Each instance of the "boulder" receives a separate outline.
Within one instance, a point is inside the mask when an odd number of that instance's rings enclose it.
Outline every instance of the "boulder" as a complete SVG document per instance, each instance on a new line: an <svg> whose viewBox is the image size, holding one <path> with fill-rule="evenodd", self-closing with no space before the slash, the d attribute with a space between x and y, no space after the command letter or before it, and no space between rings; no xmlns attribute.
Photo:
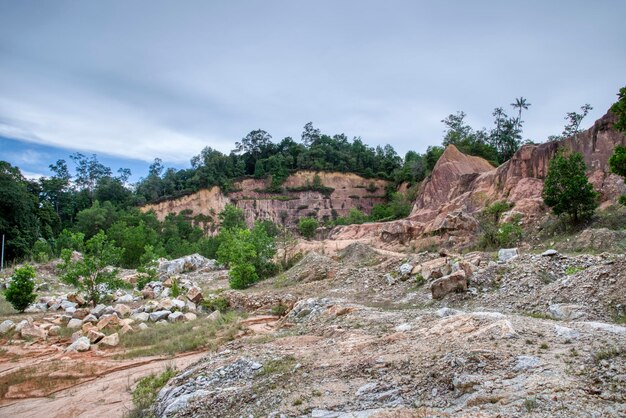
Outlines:
<svg viewBox="0 0 626 418"><path fill-rule="evenodd" d="M434 279L440 278L451 273L451 268L448 262L448 257L442 257L421 264L421 275L425 280Z"/></svg>
<svg viewBox="0 0 626 418"><path fill-rule="evenodd" d="M81 329L85 334L92 330L92 329L97 330L97 328L95 324L90 322L86 322L85 324L84 322L81 328Z"/></svg>
<svg viewBox="0 0 626 418"><path fill-rule="evenodd" d="M124 304L119 303L114 306L114 311L118 316L122 318L127 316L131 313L131 308Z"/></svg>
<svg viewBox="0 0 626 418"><path fill-rule="evenodd" d="M405 278L407 278L411 273L413 269L413 267L412 265L408 263L405 263L401 265L398 270L401 276Z"/></svg>
<svg viewBox="0 0 626 418"><path fill-rule="evenodd" d="M68 352L74 351L77 352L82 352L87 351L89 350L91 345L89 340L86 336L81 336L69 346L66 350Z"/></svg>
<svg viewBox="0 0 626 418"><path fill-rule="evenodd" d="M164 277L168 277L172 275L199 270L210 271L218 269L219 265L216 260L207 259L199 254L194 254L173 260L167 260L163 259L159 260L158 272Z"/></svg>
<svg viewBox="0 0 626 418"><path fill-rule="evenodd" d="M75 303L79 306L81 306L85 304L85 300L81 295L77 294L70 294L67 296L67 300L71 302Z"/></svg>
<svg viewBox="0 0 626 418"><path fill-rule="evenodd" d="M145 322L149 320L150 318L150 314L146 312L139 312L141 313L136 313L131 316L131 319L133 319L136 321L141 322Z"/></svg>
<svg viewBox="0 0 626 418"><path fill-rule="evenodd" d="M143 323L141 323L136 327L141 330L145 330L149 328L146 324L142 322Z"/></svg>
<svg viewBox="0 0 626 418"><path fill-rule="evenodd" d="M21 328L21 334L22 338L28 337L33 338L40 339L44 340L47 336L47 332L43 329L33 324L29 323Z"/></svg>
<svg viewBox="0 0 626 418"><path fill-rule="evenodd" d="M155 299L156 295L154 290L145 288L142 291L142 297L145 299Z"/></svg>
<svg viewBox="0 0 626 418"><path fill-rule="evenodd" d="M51 336L59 336L61 329L61 327L57 325L52 325L48 330L48 335Z"/></svg>
<svg viewBox="0 0 626 418"><path fill-rule="evenodd" d="M186 296L192 302L196 304L203 300L203 296L200 289L198 287L194 286L189 289Z"/></svg>
<svg viewBox="0 0 626 418"><path fill-rule="evenodd" d="M458 293L467 291L467 279L464 271L460 270L451 274L435 280L431 285L431 291L433 299L441 299L450 293Z"/></svg>
<svg viewBox="0 0 626 418"><path fill-rule="evenodd" d="M88 337L90 343L93 344L98 342L104 338L105 338L105 334L104 334L100 332L95 329L92 329L87 332L87 339Z"/></svg>
<svg viewBox="0 0 626 418"><path fill-rule="evenodd" d="M159 310L161 311L156 311L149 314L149 317L150 321L155 322L167 319L168 317L172 312L168 310Z"/></svg>
<svg viewBox="0 0 626 418"><path fill-rule="evenodd" d="M83 308L78 308L80 309L76 309L72 315L73 318L80 319L82 320L89 315L89 309Z"/></svg>
<svg viewBox="0 0 626 418"><path fill-rule="evenodd" d="M72 318L67 324L67 328L73 329L77 329L81 327L83 323L84 322L80 319L76 318Z"/></svg>
<svg viewBox="0 0 626 418"><path fill-rule="evenodd" d="M91 314L97 317L98 318L103 315L105 310L107 307L107 306L102 304L98 304L91 310Z"/></svg>
<svg viewBox="0 0 626 418"><path fill-rule="evenodd" d="M185 308L185 302L177 299L175 299L171 301L172 303L172 309L174 310L183 311Z"/></svg>
<svg viewBox="0 0 626 418"><path fill-rule="evenodd" d="M221 315L220 311L217 311L217 310L208 315L206 319L206 320L210 322L214 322L220 319L222 315Z"/></svg>
<svg viewBox="0 0 626 418"><path fill-rule="evenodd" d="M49 309L47 303L36 303L27 307L24 311L26 313L36 313L45 312Z"/></svg>
<svg viewBox="0 0 626 418"><path fill-rule="evenodd" d="M515 258L519 256L519 252L517 248L512 248L508 249L500 249L498 253L498 260L502 262L506 262Z"/></svg>
<svg viewBox="0 0 626 418"><path fill-rule="evenodd" d="M28 319L25 319L21 321L17 324L15 326L15 331L17 332L21 332L22 328L27 325L31 323L32 323L32 318L29 317Z"/></svg>
<svg viewBox="0 0 626 418"><path fill-rule="evenodd" d="M170 314L167 319L168 321L173 323L176 322L182 322L186 320L186 319L185 315L181 312L174 312Z"/></svg>
<svg viewBox="0 0 626 418"><path fill-rule="evenodd" d="M558 251L557 251L553 249L549 249L545 251L540 255L545 256L554 256L559 254Z"/></svg>
<svg viewBox="0 0 626 418"><path fill-rule="evenodd" d="M115 300L119 303L132 303L133 301L133 296L129 294L125 294L119 297Z"/></svg>
<svg viewBox="0 0 626 418"><path fill-rule="evenodd" d="M197 319L197 315L196 314L191 312L188 312L184 314L184 315L187 321L192 321Z"/></svg>
<svg viewBox="0 0 626 418"><path fill-rule="evenodd" d="M134 331L133 330L133 328L128 324L123 324L123 325L119 332L122 335L126 334L126 333Z"/></svg>
<svg viewBox="0 0 626 418"><path fill-rule="evenodd" d="M6 320L1 323L0 324L0 335L3 335L7 333L15 328L15 324L13 321L9 320Z"/></svg>
<svg viewBox="0 0 626 418"><path fill-rule="evenodd" d="M83 319L83 324L86 323L94 323L94 324L98 322L98 318L94 315L90 314Z"/></svg>
<svg viewBox="0 0 626 418"><path fill-rule="evenodd" d="M581 319L586 316L586 312L584 307L580 305L570 304L551 304L548 308L548 313L555 318L563 320L574 320Z"/></svg>
<svg viewBox="0 0 626 418"><path fill-rule="evenodd" d="M156 311L165 310L172 310L172 309L174 305L171 299L167 298L162 300L158 303L158 304L155 309Z"/></svg>
<svg viewBox="0 0 626 418"><path fill-rule="evenodd" d="M100 342L100 346L110 347L114 347L118 345L119 343L119 335L118 333L114 333L112 334L107 336L103 338Z"/></svg>
<svg viewBox="0 0 626 418"><path fill-rule="evenodd" d="M107 327L117 325L119 324L119 319L117 315L113 314L109 315L103 315L100 320L97 324L97 329L101 330Z"/></svg>

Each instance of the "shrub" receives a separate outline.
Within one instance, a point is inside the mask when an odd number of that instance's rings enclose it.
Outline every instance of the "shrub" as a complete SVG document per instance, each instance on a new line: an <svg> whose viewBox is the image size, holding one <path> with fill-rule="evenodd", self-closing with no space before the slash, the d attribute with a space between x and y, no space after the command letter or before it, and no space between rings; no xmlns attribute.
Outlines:
<svg viewBox="0 0 626 418"><path fill-rule="evenodd" d="M16 269L8 288L5 293L5 298L17 311L22 312L36 299L36 295L33 293L34 287L33 279L35 276L35 271L33 267L28 265Z"/></svg>
<svg viewBox="0 0 626 418"><path fill-rule="evenodd" d="M307 239L309 239L313 237L317 228L319 224L317 220L309 217L304 217L306 218L301 218L299 222L298 229L301 235Z"/></svg>
<svg viewBox="0 0 626 418"><path fill-rule="evenodd" d="M558 215L565 214L569 216L571 223L576 224L590 218L598 205L597 200L598 193L594 191L586 176L586 166L581 153L574 153L567 157L559 153L551 160L545 181L542 196L546 205L552 208L554 214Z"/></svg>
<svg viewBox="0 0 626 418"><path fill-rule="evenodd" d="M53 254L52 249L48 242L44 239L40 238L35 243L32 250L33 260L39 263L45 263L49 261Z"/></svg>
<svg viewBox="0 0 626 418"><path fill-rule="evenodd" d="M176 374L176 368L168 365L164 371L160 375L152 374L139 380L135 388L132 393L132 398L135 409L128 415L131 417L137 417L146 416L145 412L152 406L160 389Z"/></svg>

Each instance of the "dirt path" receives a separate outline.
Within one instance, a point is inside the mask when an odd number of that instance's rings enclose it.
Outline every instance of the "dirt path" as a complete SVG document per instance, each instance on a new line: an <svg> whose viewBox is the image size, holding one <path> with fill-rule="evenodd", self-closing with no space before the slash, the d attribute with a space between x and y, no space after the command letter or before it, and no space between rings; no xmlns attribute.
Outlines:
<svg viewBox="0 0 626 418"><path fill-rule="evenodd" d="M187 355L183 355L172 359L158 360L148 363L143 362L138 365L104 375L97 378L58 392L48 397L22 399L0 406L0 416L25 417L41 416L69 418L74 417L121 417L132 408L130 389L137 380L152 373L159 373L168 365L173 364L180 370L184 368L201 358L205 353L195 353Z"/></svg>

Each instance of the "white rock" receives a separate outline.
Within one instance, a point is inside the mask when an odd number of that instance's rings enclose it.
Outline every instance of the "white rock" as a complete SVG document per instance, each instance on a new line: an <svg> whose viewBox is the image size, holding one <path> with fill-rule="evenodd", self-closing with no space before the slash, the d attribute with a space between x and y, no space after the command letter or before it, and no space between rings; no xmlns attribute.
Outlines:
<svg viewBox="0 0 626 418"><path fill-rule="evenodd" d="M558 255L558 251L557 251L553 249L549 249L545 251L540 255L545 256L553 256Z"/></svg>
<svg viewBox="0 0 626 418"><path fill-rule="evenodd" d="M88 351L90 348L90 344L91 346L89 339L84 336L79 338L69 346L66 350L67 351L76 351L81 352Z"/></svg>
<svg viewBox="0 0 626 418"><path fill-rule="evenodd" d="M73 318L68 322L67 327L68 328L73 329L77 329L82 327L83 321L79 319L75 318Z"/></svg>
<svg viewBox="0 0 626 418"><path fill-rule="evenodd" d="M437 315L440 317L446 317L459 314L461 312L460 311L453 309L445 307L442 307L444 308L440 308L437 312Z"/></svg>
<svg viewBox="0 0 626 418"><path fill-rule="evenodd" d="M412 329L411 325L407 323L403 323L395 327L395 331L398 332L404 332L409 331Z"/></svg>
<svg viewBox="0 0 626 418"><path fill-rule="evenodd" d="M142 322L143 323L141 323L136 327L140 330L145 330L149 328L146 324Z"/></svg>
<svg viewBox="0 0 626 418"><path fill-rule="evenodd" d="M4 320L0 325L0 335L3 335L15 328L15 324L13 321L9 320Z"/></svg>
<svg viewBox="0 0 626 418"><path fill-rule="evenodd" d="M498 253L498 257L499 261L505 262L515 258L519 256L519 253L517 248L512 248L508 249L500 249Z"/></svg>
<svg viewBox="0 0 626 418"><path fill-rule="evenodd" d="M558 325L555 325L555 332L557 336L569 339L575 339L579 337L580 333L577 331L573 329L566 327Z"/></svg>
<svg viewBox="0 0 626 418"><path fill-rule="evenodd" d="M404 263L399 267L399 271L401 275L406 276L410 274L413 269L413 267L412 265L408 263Z"/></svg>
<svg viewBox="0 0 626 418"><path fill-rule="evenodd" d="M220 311L215 311L208 315L206 319L206 320L212 322L216 321L221 318L221 315Z"/></svg>
<svg viewBox="0 0 626 418"><path fill-rule="evenodd" d="M133 301L133 296L129 294L125 294L117 298L116 301L119 303L132 303Z"/></svg>
<svg viewBox="0 0 626 418"><path fill-rule="evenodd" d="M150 318L150 314L146 312L139 312L141 313L136 313L131 316L131 320L132 319L139 322L145 322L149 320Z"/></svg>
<svg viewBox="0 0 626 418"><path fill-rule="evenodd" d="M514 367L514 370L518 371L530 369L538 366L541 364L541 360L537 357L533 356L517 356L516 359L516 363Z"/></svg>
<svg viewBox="0 0 626 418"><path fill-rule="evenodd" d="M158 321L167 319L168 317L172 312L168 310L160 310L162 311L158 311L150 313L149 316L150 321L154 322L158 322Z"/></svg>
<svg viewBox="0 0 626 418"><path fill-rule="evenodd" d="M102 339L99 344L102 346L114 347L118 345L119 343L119 337L118 333L114 333L112 334L107 336Z"/></svg>
<svg viewBox="0 0 626 418"><path fill-rule="evenodd" d="M186 319L185 315L181 312L177 311L178 312L172 312L167 318L168 321L173 323L174 322L182 322L186 320Z"/></svg>
<svg viewBox="0 0 626 418"><path fill-rule="evenodd" d="M192 321L197 319L197 315L196 314L191 312L188 312L184 314L186 319L189 321Z"/></svg>

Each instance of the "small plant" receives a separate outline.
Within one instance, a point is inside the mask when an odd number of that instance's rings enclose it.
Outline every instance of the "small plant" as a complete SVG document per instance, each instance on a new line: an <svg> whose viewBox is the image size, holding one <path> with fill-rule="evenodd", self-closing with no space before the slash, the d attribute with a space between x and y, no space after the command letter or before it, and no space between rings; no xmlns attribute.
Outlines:
<svg viewBox="0 0 626 418"><path fill-rule="evenodd" d="M528 398L526 398L524 402L524 406L527 412L529 412L529 413L538 408L538 404L536 398L532 397Z"/></svg>
<svg viewBox="0 0 626 418"><path fill-rule="evenodd" d="M296 361L294 357L290 355L284 357L276 359L268 360L263 366L263 367L259 373L260 376L275 374L281 374L286 373L290 371L295 367Z"/></svg>
<svg viewBox="0 0 626 418"><path fill-rule="evenodd" d="M566 275L572 275L578 272L585 270L585 268L583 267L568 266L566 269Z"/></svg>
<svg viewBox="0 0 626 418"><path fill-rule="evenodd" d="M5 293L5 298L13 307L17 311L22 312L36 299L36 295L33 293L34 287L33 279L35 276L35 271L33 267L29 265L27 265L15 270L9 286Z"/></svg>
<svg viewBox="0 0 626 418"><path fill-rule="evenodd" d="M281 303L279 303L279 304L273 307L272 306L271 313L274 315L280 316L284 316L286 313L288 309L289 308L285 305Z"/></svg>
<svg viewBox="0 0 626 418"><path fill-rule="evenodd" d="M206 299L201 302L201 306L202 306L211 311L218 311L222 313L227 313L230 307L229 300L224 297L221 296L217 297Z"/></svg>
<svg viewBox="0 0 626 418"><path fill-rule="evenodd" d="M178 279L174 278L173 280L172 278L171 294L173 298L177 298L182 293L182 289L180 285L179 284Z"/></svg>
<svg viewBox="0 0 626 418"><path fill-rule="evenodd" d="M621 355L625 353L624 350L621 349L617 347L612 347L602 350L601 350L595 353L593 357L595 362L598 363L603 360L607 360Z"/></svg>
<svg viewBox="0 0 626 418"><path fill-rule="evenodd" d="M547 350L549 347L550 346L546 343L543 343L540 345L540 349Z"/></svg>
<svg viewBox="0 0 626 418"><path fill-rule="evenodd" d="M316 219L308 217L304 217L299 220L298 229L301 235L307 239L312 238L315 234L315 232L319 225L318 221Z"/></svg>
<svg viewBox="0 0 626 418"><path fill-rule="evenodd" d="M423 276L419 273L415 275L415 285L416 287L420 287L425 284L425 280Z"/></svg>
<svg viewBox="0 0 626 418"><path fill-rule="evenodd" d="M168 365L164 371L160 375L152 374L139 380L135 388L132 393L132 398L135 409L128 415L131 417L139 417L146 416L146 412L153 404L159 391L176 373L175 367Z"/></svg>

